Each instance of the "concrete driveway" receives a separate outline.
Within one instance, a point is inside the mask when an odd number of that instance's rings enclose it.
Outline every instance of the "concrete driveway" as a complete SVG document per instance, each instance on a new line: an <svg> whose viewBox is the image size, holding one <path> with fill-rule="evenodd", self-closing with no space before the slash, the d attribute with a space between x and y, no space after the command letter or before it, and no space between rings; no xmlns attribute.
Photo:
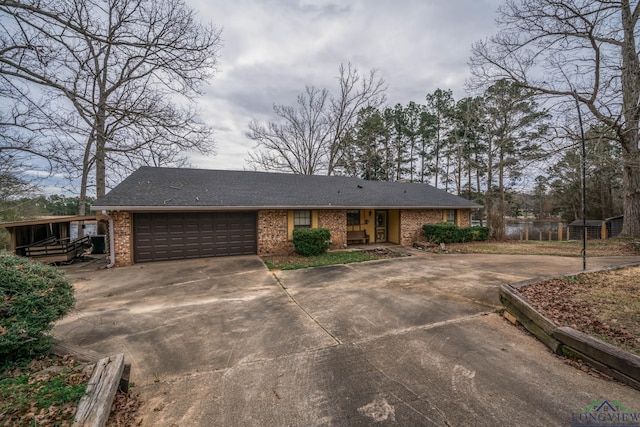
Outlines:
<svg viewBox="0 0 640 427"><path fill-rule="evenodd" d="M595 400L617 400L626 407L640 413L640 393L621 384L596 378L563 363L540 343L497 315L499 284L580 271L581 259L538 256L439 255L417 254L411 257L271 274L257 257L212 258L199 260L146 264L96 272L82 267L68 272L76 287L78 303L75 311L56 326L54 335L65 342L94 350L105 355L124 352L132 367L132 379L143 398L144 425L302 425L352 426L357 425L570 425L572 413L586 408ZM589 258L589 268L639 261L638 257Z"/></svg>

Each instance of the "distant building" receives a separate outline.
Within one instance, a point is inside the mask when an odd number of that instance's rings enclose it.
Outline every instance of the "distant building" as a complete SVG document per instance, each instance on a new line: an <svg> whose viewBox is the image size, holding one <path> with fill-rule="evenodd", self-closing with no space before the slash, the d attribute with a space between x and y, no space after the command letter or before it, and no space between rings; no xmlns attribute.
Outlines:
<svg viewBox="0 0 640 427"><path fill-rule="evenodd" d="M623 220L623 216L618 216L600 220L586 220L587 239L605 239L618 236L622 230ZM583 220L577 220L569 224L569 235L571 240L581 240L583 237Z"/></svg>

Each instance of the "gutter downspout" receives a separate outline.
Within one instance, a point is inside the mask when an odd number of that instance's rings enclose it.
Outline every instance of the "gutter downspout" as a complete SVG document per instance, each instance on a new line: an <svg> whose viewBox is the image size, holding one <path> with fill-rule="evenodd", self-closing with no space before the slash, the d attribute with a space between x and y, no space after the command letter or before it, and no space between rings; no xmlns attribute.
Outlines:
<svg viewBox="0 0 640 427"><path fill-rule="evenodd" d="M115 247L114 228L113 230L114 225L113 218L108 214L108 222L109 244L109 262L107 265L108 269L112 268L115 264L116 260L115 259ZM106 215L106 210L102 212Z"/></svg>

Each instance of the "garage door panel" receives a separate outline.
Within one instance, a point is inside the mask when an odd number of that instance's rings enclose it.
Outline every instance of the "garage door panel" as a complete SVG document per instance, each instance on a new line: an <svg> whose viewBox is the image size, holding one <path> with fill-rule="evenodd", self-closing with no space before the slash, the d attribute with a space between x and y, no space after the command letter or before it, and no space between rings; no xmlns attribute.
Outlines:
<svg viewBox="0 0 640 427"><path fill-rule="evenodd" d="M144 262L203 257L256 254L257 249L257 236L256 228L257 220L255 212L233 212L227 213L210 212L206 213L146 213L134 214L134 262Z"/></svg>

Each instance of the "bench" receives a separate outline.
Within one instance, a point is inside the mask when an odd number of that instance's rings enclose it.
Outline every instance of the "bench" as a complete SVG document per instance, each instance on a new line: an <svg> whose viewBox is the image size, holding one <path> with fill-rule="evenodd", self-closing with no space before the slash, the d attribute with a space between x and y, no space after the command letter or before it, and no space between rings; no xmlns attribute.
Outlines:
<svg viewBox="0 0 640 427"><path fill-rule="evenodd" d="M356 231L347 231L347 243L355 242L367 244L369 243L369 237L366 232L365 230L358 230Z"/></svg>

